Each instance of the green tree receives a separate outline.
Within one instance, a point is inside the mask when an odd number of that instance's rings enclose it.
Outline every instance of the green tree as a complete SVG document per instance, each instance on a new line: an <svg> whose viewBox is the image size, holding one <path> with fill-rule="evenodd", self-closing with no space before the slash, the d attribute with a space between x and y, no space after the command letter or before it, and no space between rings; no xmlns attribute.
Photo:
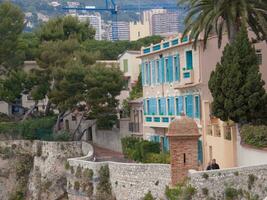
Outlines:
<svg viewBox="0 0 267 200"><path fill-rule="evenodd" d="M37 58L39 50L40 41L38 37L35 32L24 32L20 37L20 41L24 44L25 48L24 50L25 54L25 60L35 60Z"/></svg>
<svg viewBox="0 0 267 200"><path fill-rule="evenodd" d="M267 95L263 87L265 83L261 79L261 75L257 61L257 57L255 51L248 38L245 28L243 27L232 44L225 47L220 63L218 63L215 70L211 74L209 82L209 88L213 97L212 110L214 115L224 121L231 120L242 123L254 121L265 116L264 111L266 111L267 99Z"/></svg>
<svg viewBox="0 0 267 200"><path fill-rule="evenodd" d="M230 43L233 43L237 34L241 27L248 25L258 38L266 40L267 28L267 2L263 0L200 0L191 0L187 3L190 9L186 18L185 19L186 29L185 27L184 36L190 32L190 38L194 40L195 46L200 35L202 31L204 35L204 45L206 45L208 37L214 30L218 36L218 43L219 47L221 46L222 36L226 29ZM187 2L189 1L181 0L181 2Z"/></svg>
<svg viewBox="0 0 267 200"><path fill-rule="evenodd" d="M42 26L41 27L38 34L41 41L47 41L66 40L71 38L75 38L80 42L84 41L88 39L93 39L95 35L95 31L90 24L89 21L85 22L80 22L77 17L67 16L65 17L59 17L50 20Z"/></svg>
<svg viewBox="0 0 267 200"><path fill-rule="evenodd" d="M9 70L22 64L24 60L24 54L22 50L23 48L21 41L19 39L21 33L22 33L24 26L24 15L22 11L16 6L10 3L6 2L4 3L0 3L0 36L1 40L0 45L0 65L4 66L7 70Z"/></svg>
<svg viewBox="0 0 267 200"><path fill-rule="evenodd" d="M118 105L118 101L116 98L120 93L123 87L123 78L122 73L119 69L114 67L108 68L102 65L95 65L90 67L88 73L85 78L85 83L86 87L85 94L85 100L89 108L90 112L90 116L97 119L97 123L99 128L110 128L116 123L117 119L117 111L116 109Z"/></svg>

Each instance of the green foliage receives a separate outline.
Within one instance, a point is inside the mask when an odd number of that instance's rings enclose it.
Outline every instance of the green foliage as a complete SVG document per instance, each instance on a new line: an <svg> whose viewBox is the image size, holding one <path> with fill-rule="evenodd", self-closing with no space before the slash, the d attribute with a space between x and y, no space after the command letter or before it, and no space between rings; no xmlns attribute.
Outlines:
<svg viewBox="0 0 267 200"><path fill-rule="evenodd" d="M248 179L248 189L250 190L254 184L257 179L257 177L253 174L249 174Z"/></svg>
<svg viewBox="0 0 267 200"><path fill-rule="evenodd" d="M132 137L124 137L126 138L122 138L121 143L122 141L122 148L124 156L131 159L139 162L154 163L169 163L169 155L167 154L160 153L160 144L158 143L140 139Z"/></svg>
<svg viewBox="0 0 267 200"><path fill-rule="evenodd" d="M218 36L218 46L221 47L222 37L226 29L231 43L233 41L242 25L245 26L249 25L251 29L256 35L259 38L266 40L267 31L266 26L266 19L267 5L266 1L248 1L238 0L232 1L226 0L222 0L215 3L211 0L179 0L186 4L190 8L187 16L185 19L185 23L186 27L183 35L190 34L190 39L194 40L196 44L201 33L204 33L204 45L206 45L209 36L216 33Z"/></svg>
<svg viewBox="0 0 267 200"><path fill-rule="evenodd" d="M90 67L87 75L86 76L84 81L86 85L86 91L84 91L85 100L88 105L90 105L91 113L90 111L90 116L97 119L98 128L103 129L108 129L112 128L117 121L117 111L116 109L118 105L118 101L116 98L121 92L123 86L123 82L122 73L119 69L114 67L108 68L102 65L95 65Z"/></svg>
<svg viewBox="0 0 267 200"><path fill-rule="evenodd" d="M85 177L87 179L92 180L93 176L93 174L94 174L92 169L90 169L86 168L83 172L83 177Z"/></svg>
<svg viewBox="0 0 267 200"><path fill-rule="evenodd" d="M75 174L76 178L81 178L82 176L82 169L80 165L79 165L76 170L76 173Z"/></svg>
<svg viewBox="0 0 267 200"><path fill-rule="evenodd" d="M19 39L21 33L22 33L24 26L24 15L22 11L16 6L15 5L8 2L3 2L5 3L0 3L0 36L1 40L0 47L0 65L5 67L5 68L9 70L22 64L24 59L23 45L21 43Z"/></svg>
<svg viewBox="0 0 267 200"><path fill-rule="evenodd" d="M242 141L246 144L247 144L260 148L267 147L267 126L263 125L258 125L260 126L254 125L245 125L243 126L242 127L240 133Z"/></svg>
<svg viewBox="0 0 267 200"><path fill-rule="evenodd" d="M156 163L169 164L170 162L170 154L168 153L149 153L146 155L146 159L143 161L146 163Z"/></svg>
<svg viewBox="0 0 267 200"><path fill-rule="evenodd" d="M235 188L227 187L224 192L225 198L227 200L234 200L238 198L238 192Z"/></svg>
<svg viewBox="0 0 267 200"><path fill-rule="evenodd" d="M10 122L12 120L8 115L4 113L0 113L0 123L3 122Z"/></svg>
<svg viewBox="0 0 267 200"><path fill-rule="evenodd" d="M70 165L68 161L66 161L65 164L65 169L68 170L70 169Z"/></svg>
<svg viewBox="0 0 267 200"><path fill-rule="evenodd" d="M231 45L227 45L224 50L221 62L217 64L216 69L211 74L209 82L209 88L213 97L212 109L213 115L214 115L224 121L231 120L239 123L256 122L257 120L266 118L267 104L267 95L264 88L264 81L261 80L261 75L257 61L255 50L250 43L245 29L244 28L239 33L235 41Z"/></svg>
<svg viewBox="0 0 267 200"><path fill-rule="evenodd" d="M210 176L206 173L204 173L203 172L202 177L207 180L209 177Z"/></svg>
<svg viewBox="0 0 267 200"><path fill-rule="evenodd" d="M132 100L142 97L143 95L142 79L142 77L141 72L138 77L138 81L137 82L132 89L132 91L130 93L130 100Z"/></svg>
<svg viewBox="0 0 267 200"><path fill-rule="evenodd" d="M112 194L112 190L110 181L110 177L108 165L103 165L105 166L101 166L100 170L98 171L99 175L99 182L97 186L97 194L102 194L100 195L109 196L107 195L111 196Z"/></svg>
<svg viewBox="0 0 267 200"><path fill-rule="evenodd" d="M172 188L170 188L167 186L166 185L165 194L168 200L191 200L196 192L196 189L190 185L183 184L179 184Z"/></svg>
<svg viewBox="0 0 267 200"><path fill-rule="evenodd" d="M44 133L44 130L48 130L50 134L51 133L52 133L52 128L55 122L55 117L51 116L48 117L38 118L34 119L30 119L25 121L19 122L1 122L0 125L0 134L4 134L12 136L19 138L20 137L24 139L46 139L51 140L52 134L51 137L49 138L43 138L46 136L38 133Z"/></svg>
<svg viewBox="0 0 267 200"><path fill-rule="evenodd" d="M79 181L75 181L74 184L74 189L77 191L79 191L80 187L80 185Z"/></svg>
<svg viewBox="0 0 267 200"><path fill-rule="evenodd" d="M208 196L209 192L210 191L206 188L202 188L202 194L206 196Z"/></svg>
<svg viewBox="0 0 267 200"><path fill-rule="evenodd" d="M149 193L146 193L143 199L144 200L155 200L155 199L151 193L151 191L147 192Z"/></svg>
<svg viewBox="0 0 267 200"><path fill-rule="evenodd" d="M24 32L20 37L21 42L25 44L25 60L35 60L37 58L39 51L38 46L40 45L40 41L36 33L32 32Z"/></svg>
<svg viewBox="0 0 267 200"><path fill-rule="evenodd" d="M140 50L142 46L148 46L152 43L160 43L163 38L159 36L152 36L144 38L132 42L126 41L118 41L114 42L110 41L106 41L88 40L83 43L83 46L87 51L92 52L98 52L99 54L99 59L104 60L116 60L120 54L127 50Z"/></svg>
<svg viewBox="0 0 267 200"><path fill-rule="evenodd" d="M80 42L84 41L88 39L93 39L95 34L95 30L90 26L89 22L80 22L77 17L67 16L65 17L58 17L50 20L46 23L42 25L39 31L39 36L41 41L50 41L63 40L67 40L71 38L75 38Z"/></svg>

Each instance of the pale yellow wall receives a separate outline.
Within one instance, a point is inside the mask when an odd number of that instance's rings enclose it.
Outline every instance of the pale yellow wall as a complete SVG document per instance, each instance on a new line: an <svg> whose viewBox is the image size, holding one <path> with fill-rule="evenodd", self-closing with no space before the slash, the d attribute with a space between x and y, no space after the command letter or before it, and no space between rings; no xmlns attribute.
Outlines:
<svg viewBox="0 0 267 200"><path fill-rule="evenodd" d="M140 55L140 54L136 52L135 53L131 53L125 52L119 59L119 63L120 69L123 73L125 77L126 76L130 77L130 83L135 83L138 79L138 78L140 71L140 67L139 67L141 63L141 59L136 57ZM128 60L128 72L124 72L124 67L123 62L125 59ZM131 85L129 85L129 88L131 88Z"/></svg>
<svg viewBox="0 0 267 200"><path fill-rule="evenodd" d="M140 21L138 22L130 22L129 27L130 37L130 41L135 41L142 38L149 36L150 36L149 25L149 21L140 22Z"/></svg>

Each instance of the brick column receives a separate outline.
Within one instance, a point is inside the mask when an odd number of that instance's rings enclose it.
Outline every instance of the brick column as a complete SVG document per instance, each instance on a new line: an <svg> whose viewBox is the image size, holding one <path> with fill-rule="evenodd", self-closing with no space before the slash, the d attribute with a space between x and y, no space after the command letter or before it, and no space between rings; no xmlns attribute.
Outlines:
<svg viewBox="0 0 267 200"><path fill-rule="evenodd" d="M193 169L198 170L198 138L200 137L197 126L194 120L184 116L177 119L170 123L167 136L169 137L170 150L171 160L171 172L172 184L174 185L178 183L183 181L187 176L189 169Z"/></svg>

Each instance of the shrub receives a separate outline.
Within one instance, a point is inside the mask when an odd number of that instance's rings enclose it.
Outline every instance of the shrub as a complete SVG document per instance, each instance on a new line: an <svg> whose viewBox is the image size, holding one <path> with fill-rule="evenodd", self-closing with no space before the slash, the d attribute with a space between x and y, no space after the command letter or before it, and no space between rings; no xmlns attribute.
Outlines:
<svg viewBox="0 0 267 200"><path fill-rule="evenodd" d="M248 189L250 190L254 184L254 183L257 179L257 177L255 175L251 174L249 174L248 177Z"/></svg>
<svg viewBox="0 0 267 200"><path fill-rule="evenodd" d="M84 177L90 179L91 181L93 177L93 173L94 174L92 169L86 169L83 171L83 175Z"/></svg>
<svg viewBox="0 0 267 200"><path fill-rule="evenodd" d="M206 196L208 195L209 191L207 188L202 188L202 194Z"/></svg>
<svg viewBox="0 0 267 200"><path fill-rule="evenodd" d="M66 161L65 164L65 169L68 170L70 169L70 165L68 161Z"/></svg>
<svg viewBox="0 0 267 200"><path fill-rule="evenodd" d="M101 166L101 167L98 173L99 173L99 182L97 188L97 189L100 193L104 193L111 194L111 187L109 171L108 165L103 165L105 166Z"/></svg>
<svg viewBox="0 0 267 200"><path fill-rule="evenodd" d="M66 131L57 133L54 135L53 136L51 139L51 140L56 141L70 141L71 139L71 134L68 132L64 132Z"/></svg>
<svg viewBox="0 0 267 200"><path fill-rule="evenodd" d="M150 153L160 154L160 145L159 143L143 140L138 139L138 138L131 137L127 137L122 139L122 146L123 152L125 156L126 157L139 162L146 162L147 156Z"/></svg>
<svg viewBox="0 0 267 200"><path fill-rule="evenodd" d="M224 192L225 194L225 199L228 200L235 200L238 196L238 191L236 189L229 187L227 187Z"/></svg>
<svg viewBox="0 0 267 200"><path fill-rule="evenodd" d="M144 200L154 200L155 199L151 193L151 191L150 191L146 194L145 195L143 199Z"/></svg>
<svg viewBox="0 0 267 200"><path fill-rule="evenodd" d="M80 165L79 165L76 170L75 176L77 177L75 178L81 178L82 174L82 170Z"/></svg>
<svg viewBox="0 0 267 200"><path fill-rule="evenodd" d="M196 192L196 189L190 185L180 184L177 185L177 186L173 188L170 188L167 186L166 185L165 194L168 200L176 200L180 199L187 200L191 200Z"/></svg>
<svg viewBox="0 0 267 200"><path fill-rule="evenodd" d="M207 180L209 177L210 176L206 173L203 173L202 177Z"/></svg>
<svg viewBox="0 0 267 200"><path fill-rule="evenodd" d="M259 148L266 147L267 147L267 126L263 125L257 125L259 126L253 125L246 125L242 126L240 133L242 140L245 144L248 144Z"/></svg>
<svg viewBox="0 0 267 200"><path fill-rule="evenodd" d="M75 181L74 184L74 188L77 192L80 188L80 183L77 181Z"/></svg>
<svg viewBox="0 0 267 200"><path fill-rule="evenodd" d="M170 162L170 154L166 153L162 153L158 154L154 153L148 153L146 156L146 158L144 162L147 163L160 163L169 164Z"/></svg>

